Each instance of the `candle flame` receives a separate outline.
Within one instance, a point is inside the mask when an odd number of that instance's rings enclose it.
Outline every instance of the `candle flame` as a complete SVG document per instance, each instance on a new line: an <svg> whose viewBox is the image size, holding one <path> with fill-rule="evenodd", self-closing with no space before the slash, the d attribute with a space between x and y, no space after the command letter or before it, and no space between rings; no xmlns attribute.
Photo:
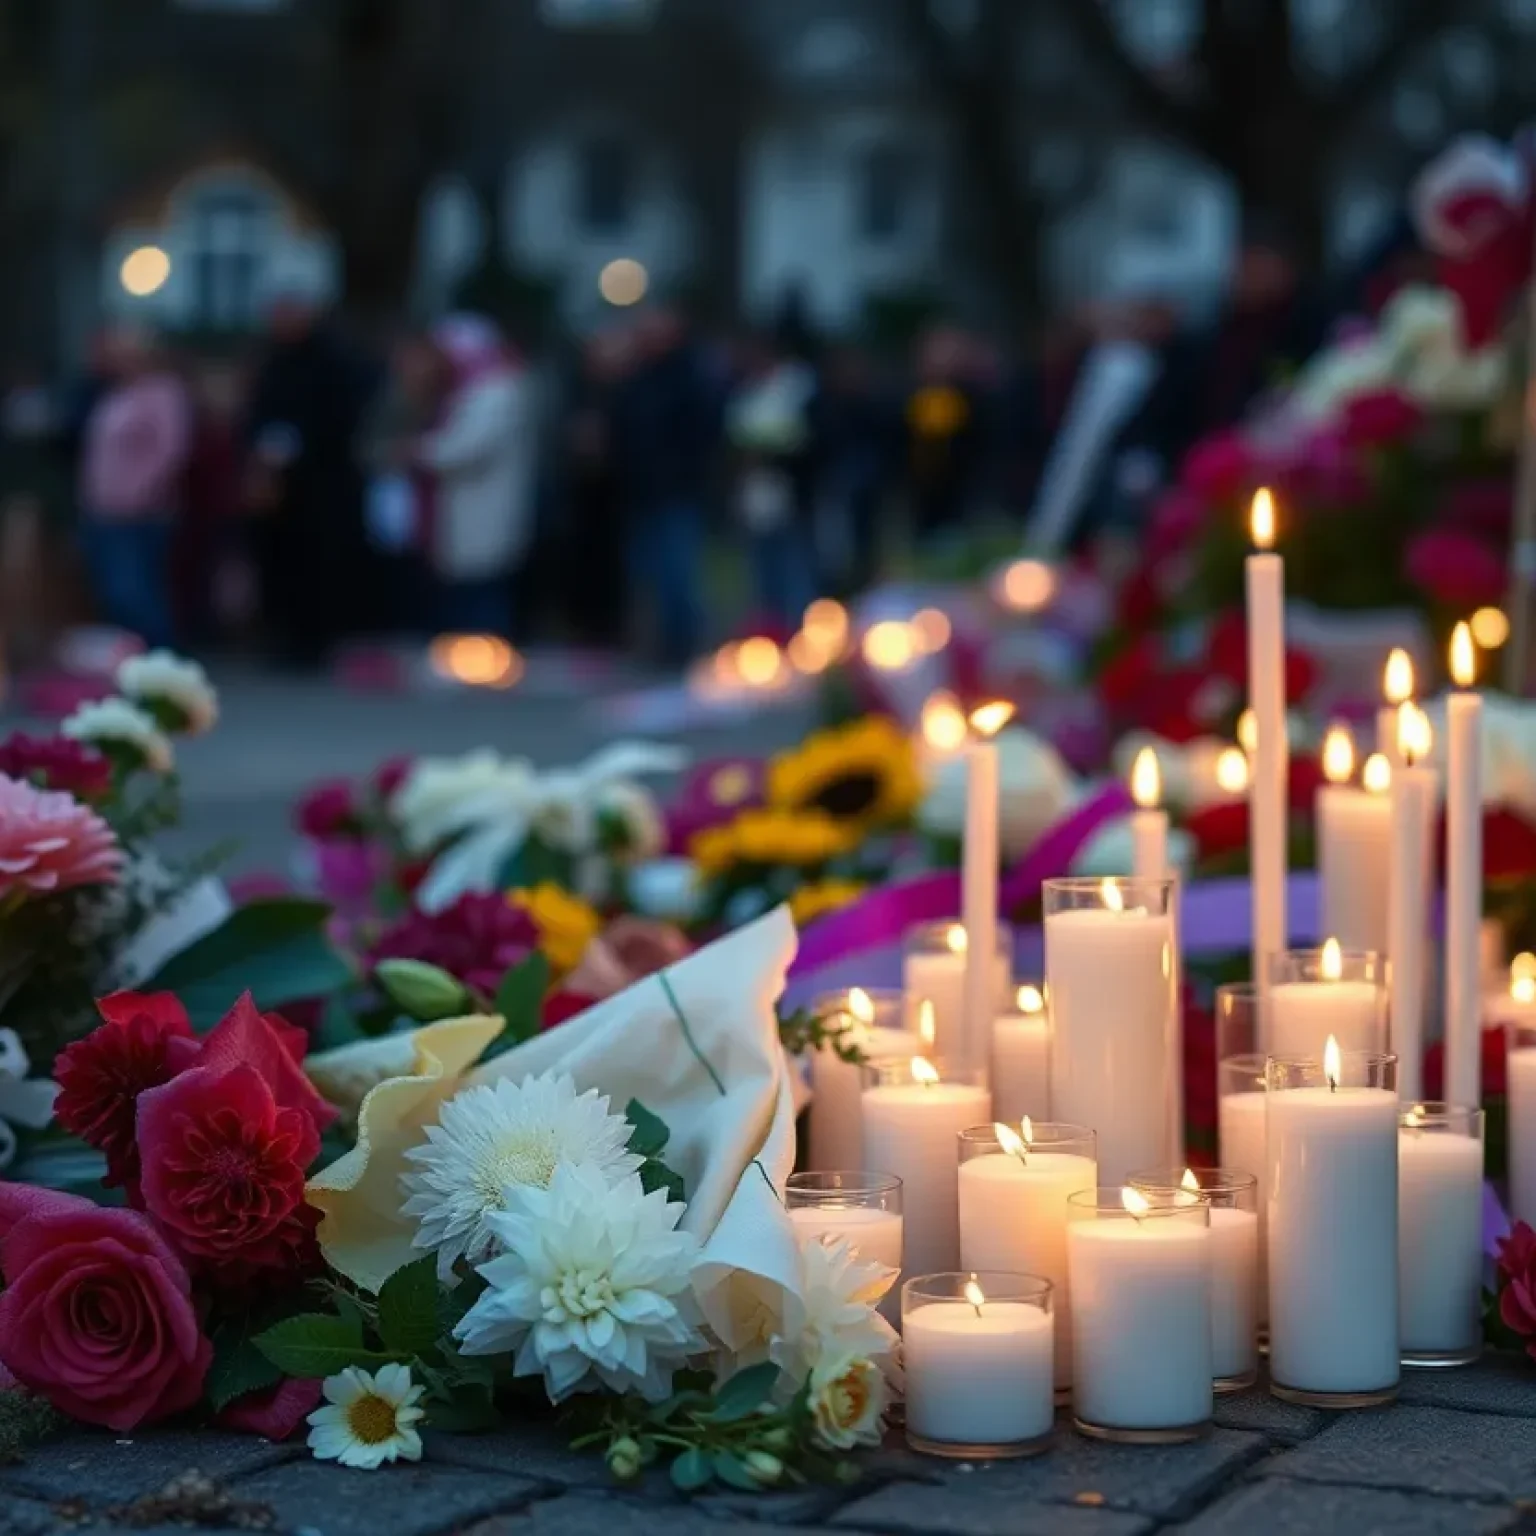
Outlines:
<svg viewBox="0 0 1536 1536"><path fill-rule="evenodd" d="M1021 1128L1022 1138L1026 1145L1033 1146L1034 1138L1031 1116L1024 1115L1021 1120Z"/></svg>
<svg viewBox="0 0 1536 1536"><path fill-rule="evenodd" d="M1228 794L1239 795L1247 790L1249 783L1249 769L1247 757L1243 751L1235 747L1222 750L1216 761L1215 777L1218 787Z"/></svg>
<svg viewBox="0 0 1536 1536"><path fill-rule="evenodd" d="M1100 890L1102 902L1105 909L1117 912L1123 912L1125 908L1124 898L1120 889L1114 878L1106 876L1101 882Z"/></svg>
<svg viewBox="0 0 1536 1536"><path fill-rule="evenodd" d="M1427 1110L1423 1104L1417 1104L1405 1113L1404 1120L1410 1127L1422 1125L1427 1118Z"/></svg>
<svg viewBox="0 0 1536 1536"><path fill-rule="evenodd" d="M965 1299L980 1315L981 1309L986 1300L985 1295L974 1274L963 1287L963 1292Z"/></svg>
<svg viewBox="0 0 1536 1536"><path fill-rule="evenodd" d="M939 1082L940 1076L937 1070L930 1061L920 1056L916 1056L911 1059L910 1070L914 1081L926 1087L931 1087Z"/></svg>
<svg viewBox="0 0 1536 1536"><path fill-rule="evenodd" d="M1157 755L1151 747L1142 747L1134 760L1130 776L1131 795L1141 809L1156 809L1161 797L1161 777Z"/></svg>
<svg viewBox="0 0 1536 1536"><path fill-rule="evenodd" d="M1019 1134L1006 1124L999 1122L994 1122L993 1128L996 1139L1003 1153L1007 1155L1019 1158L1021 1162L1025 1162L1028 1144Z"/></svg>
<svg viewBox="0 0 1536 1536"><path fill-rule="evenodd" d="M1453 682L1460 688L1470 688L1476 680L1476 657L1472 634L1469 626L1464 620L1455 626L1450 644L1449 667Z"/></svg>
<svg viewBox="0 0 1536 1536"><path fill-rule="evenodd" d="M954 696L948 692L940 691L929 696L922 706L919 721L920 732L926 744L934 750L942 752L955 752L965 744L968 728L965 713Z"/></svg>
<svg viewBox="0 0 1536 1536"><path fill-rule="evenodd" d="M1391 769L1388 759L1382 753L1373 753L1367 758L1362 773L1362 785L1371 794L1384 794L1390 789Z"/></svg>
<svg viewBox="0 0 1536 1536"><path fill-rule="evenodd" d="M967 935L964 927L958 924L950 924L946 931L945 938L946 945L952 954L965 954L967 947Z"/></svg>
<svg viewBox="0 0 1536 1536"><path fill-rule="evenodd" d="M1398 749L1404 764L1410 766L1427 758L1432 748L1432 733L1427 714L1411 702L1405 702L1398 708Z"/></svg>
<svg viewBox="0 0 1536 1536"><path fill-rule="evenodd" d="M1261 551L1273 548L1276 530L1276 516L1273 496L1267 487L1261 487L1253 495L1250 512L1250 527L1253 544Z"/></svg>
<svg viewBox="0 0 1536 1536"><path fill-rule="evenodd" d="M1123 1186L1121 1194L1123 1207L1131 1216L1139 1221L1150 1211L1151 1207L1146 1198L1137 1190L1129 1186Z"/></svg>
<svg viewBox="0 0 1536 1536"><path fill-rule="evenodd" d="M1512 979L1510 987L1510 994L1513 1001L1522 1004L1530 1004L1536 1001L1536 978L1528 976L1518 976Z"/></svg>
<svg viewBox="0 0 1536 1536"><path fill-rule="evenodd" d="M1342 950L1338 940L1330 936L1322 946L1320 961L1320 975L1323 980L1333 982L1341 980L1343 973Z"/></svg>
<svg viewBox="0 0 1536 1536"><path fill-rule="evenodd" d="M918 1015L918 1032L923 1045L932 1048L936 1039L936 1020L934 1004L930 999L925 998L920 1001Z"/></svg>
<svg viewBox="0 0 1536 1536"><path fill-rule="evenodd" d="M998 700L985 704L972 711L969 720L972 730L982 737L989 738L997 734L1012 718L1015 712L1015 706L1010 702Z"/></svg>
<svg viewBox="0 0 1536 1536"><path fill-rule="evenodd" d="M1406 650L1399 647L1391 649L1384 669L1383 691L1385 700L1389 705L1398 706L1412 698L1415 685L1413 664Z"/></svg>
<svg viewBox="0 0 1536 1536"><path fill-rule="evenodd" d="M1200 1188L1200 1183L1192 1168L1186 1167L1181 1181L1181 1188L1187 1191L1198 1192Z"/></svg>
<svg viewBox="0 0 1536 1536"><path fill-rule="evenodd" d="M854 987L848 992L847 1010L858 1022L871 1025L875 1016L874 1004L866 991L860 987Z"/></svg>
<svg viewBox="0 0 1536 1536"><path fill-rule="evenodd" d="M1023 1014L1038 1014L1044 1010L1044 998L1040 989L1034 985L1025 983L1017 989L1016 1000L1018 1011Z"/></svg>
<svg viewBox="0 0 1536 1536"><path fill-rule="evenodd" d="M1338 1088L1342 1072L1342 1061L1340 1049L1336 1039L1331 1033L1327 1040L1323 1055L1324 1075L1330 1089L1334 1091Z"/></svg>
<svg viewBox="0 0 1536 1536"><path fill-rule="evenodd" d="M1511 961L1510 968L1512 977L1524 977L1536 979L1536 953L1529 951L1524 951L1516 954Z"/></svg>
<svg viewBox="0 0 1536 1536"><path fill-rule="evenodd" d="M1346 784L1353 774L1355 757L1354 745L1349 731L1344 726L1336 725L1329 729L1325 737L1322 754L1322 767L1324 775L1330 783L1338 785Z"/></svg>
<svg viewBox="0 0 1536 1536"><path fill-rule="evenodd" d="M1245 753L1252 755L1258 750L1258 727L1255 711L1251 708L1245 708L1240 715L1237 723L1236 732L1238 743Z"/></svg>

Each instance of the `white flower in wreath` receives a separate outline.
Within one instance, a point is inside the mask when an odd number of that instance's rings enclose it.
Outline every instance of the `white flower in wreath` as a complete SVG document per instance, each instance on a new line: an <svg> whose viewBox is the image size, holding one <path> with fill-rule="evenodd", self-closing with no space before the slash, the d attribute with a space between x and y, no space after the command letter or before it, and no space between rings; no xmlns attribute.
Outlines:
<svg viewBox="0 0 1536 1536"><path fill-rule="evenodd" d="M478 825L512 818L525 824L532 800L534 770L525 759L505 759L491 749L481 749L453 758L422 758L417 761L390 801L390 814L398 825L404 845L413 853L424 853Z"/></svg>
<svg viewBox="0 0 1536 1536"><path fill-rule="evenodd" d="M546 1189L526 1184L509 1192L506 1212L492 1214L487 1221L506 1252L479 1267L488 1287L454 1330L466 1355L512 1354L516 1376L542 1375L551 1400L558 1403L581 1389L635 1392L654 1402L669 1394L673 1373L703 1348L689 1274L700 1250L695 1236L676 1229L685 1207L668 1199L664 1189L645 1194L637 1175L613 1185L596 1168L561 1164Z"/></svg>
<svg viewBox="0 0 1536 1536"><path fill-rule="evenodd" d="M123 697L113 697L81 704L60 726L64 736L126 757L154 773L168 773L174 765L174 751L170 740L146 711Z"/></svg>
<svg viewBox="0 0 1536 1536"><path fill-rule="evenodd" d="M217 723L219 712L218 696L202 666L169 650L159 649L125 659L118 668L115 683L122 694L169 721L171 729L180 729L192 735L204 734Z"/></svg>
<svg viewBox="0 0 1536 1536"><path fill-rule="evenodd" d="M587 853L595 847L597 839L596 799L576 772L555 770L536 779L530 816L529 831L547 847L557 852L575 855Z"/></svg>
<svg viewBox="0 0 1536 1536"><path fill-rule="evenodd" d="M427 1142L404 1153L414 1169L401 1178L406 1197L401 1214L419 1221L414 1246L436 1252L440 1279L451 1284L460 1257L477 1266L501 1250L491 1218L506 1209L514 1193L522 1187L548 1188L559 1166L577 1165L609 1184L628 1178L641 1166L642 1158L626 1150L631 1128L626 1120L610 1112L609 1099L593 1090L578 1094L571 1077L546 1074L519 1081L505 1078L458 1093L443 1106L437 1124L426 1128Z"/></svg>
<svg viewBox="0 0 1536 1536"><path fill-rule="evenodd" d="M24 1046L14 1030L0 1027L0 1168L8 1167L14 1159L18 1142L13 1125L41 1131L51 1121L58 1088L52 1080L29 1078L30 1061Z"/></svg>

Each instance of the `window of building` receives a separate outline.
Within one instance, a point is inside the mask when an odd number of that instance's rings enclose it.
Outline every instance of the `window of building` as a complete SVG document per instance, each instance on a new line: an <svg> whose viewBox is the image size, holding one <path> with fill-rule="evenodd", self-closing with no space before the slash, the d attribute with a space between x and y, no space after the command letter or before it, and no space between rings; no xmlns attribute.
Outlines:
<svg viewBox="0 0 1536 1536"><path fill-rule="evenodd" d="M911 201L916 171L914 158L904 146L886 142L871 146L863 154L859 169L858 197L859 201L858 226L863 240L873 244L886 244L900 238L907 230L911 217Z"/></svg>
<svg viewBox="0 0 1536 1536"><path fill-rule="evenodd" d="M251 325L257 319L261 280L272 234L269 202L257 188L239 185L200 188L190 200L185 213L185 245L188 253L193 307L200 323L214 329L238 329Z"/></svg>
<svg viewBox="0 0 1536 1536"><path fill-rule="evenodd" d="M629 229L632 213L634 170L632 155L627 145L616 137L591 138L582 145L577 164L577 218L582 230L592 234L619 234Z"/></svg>

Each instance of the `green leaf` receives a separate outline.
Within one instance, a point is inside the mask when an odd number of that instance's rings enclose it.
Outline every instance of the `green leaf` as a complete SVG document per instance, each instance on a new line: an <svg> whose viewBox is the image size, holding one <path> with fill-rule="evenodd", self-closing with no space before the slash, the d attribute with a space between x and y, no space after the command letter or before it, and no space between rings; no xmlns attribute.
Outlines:
<svg viewBox="0 0 1536 1536"><path fill-rule="evenodd" d="M744 1462L736 1453L728 1450L715 1451L711 1459L714 1475L722 1482L731 1487L752 1492L761 1492L762 1484L754 1478Z"/></svg>
<svg viewBox="0 0 1536 1536"><path fill-rule="evenodd" d="M474 1387L459 1391L449 1399L432 1398L427 1405L426 1422L434 1428L454 1433L479 1433L500 1427L502 1417L491 1395L482 1388Z"/></svg>
<svg viewBox="0 0 1536 1536"><path fill-rule="evenodd" d="M205 1380L204 1393L211 1407L216 1413L240 1396L273 1387L283 1379L283 1371L263 1354L252 1337L236 1329L224 1328L215 1332L212 1341L215 1352Z"/></svg>
<svg viewBox="0 0 1536 1536"><path fill-rule="evenodd" d="M338 1315L345 1321L356 1328L359 1338L363 1335L368 1323L368 1312L357 1297L338 1287L331 1293Z"/></svg>
<svg viewBox="0 0 1536 1536"><path fill-rule="evenodd" d="M378 1319L379 1333L386 1348L408 1355L425 1355L434 1348L440 1329L438 1282L435 1256L428 1255L391 1274L380 1290L378 1298Z"/></svg>
<svg viewBox="0 0 1536 1536"><path fill-rule="evenodd" d="M693 1492L706 1487L714 1478L714 1469L709 1455L699 1447L690 1447L679 1455L672 1464L670 1474L673 1485L681 1492Z"/></svg>
<svg viewBox="0 0 1536 1536"><path fill-rule="evenodd" d="M628 1150L644 1158L659 1157L670 1141L670 1131L666 1123L633 1097L628 1103L625 1110L625 1118L632 1128L627 1144Z"/></svg>
<svg viewBox="0 0 1536 1536"><path fill-rule="evenodd" d="M547 957L540 951L535 951L519 964L509 969L498 987L494 1002L495 1011L503 1015L507 1026L502 1040L514 1044L533 1038L540 1032L543 1002L550 983L550 967Z"/></svg>
<svg viewBox="0 0 1536 1536"><path fill-rule="evenodd" d="M325 937L324 926L331 912L326 903L290 898L250 902L238 909L218 927L172 957L142 986L145 991L173 991L179 996L199 1032L213 1027L242 992L250 990L259 1008L272 1009L300 999L327 996L353 980L350 966Z"/></svg>
<svg viewBox="0 0 1536 1536"><path fill-rule="evenodd" d="M256 1336L254 1342L263 1355L286 1375L301 1379L315 1379L327 1377L354 1365L370 1369L403 1358L399 1354L371 1350L365 1345L361 1330L353 1319L327 1314L302 1314L284 1320Z"/></svg>
<svg viewBox="0 0 1536 1536"><path fill-rule="evenodd" d="M662 1161L651 1159L642 1164L639 1170L643 1192L650 1193L658 1190L665 1190L671 1203L686 1204L686 1188L684 1178Z"/></svg>
<svg viewBox="0 0 1536 1536"><path fill-rule="evenodd" d="M733 1422L749 1417L766 1403L778 1382L781 1372L779 1366L769 1360L739 1371L721 1386L715 1396L715 1406L708 1418L721 1423Z"/></svg>

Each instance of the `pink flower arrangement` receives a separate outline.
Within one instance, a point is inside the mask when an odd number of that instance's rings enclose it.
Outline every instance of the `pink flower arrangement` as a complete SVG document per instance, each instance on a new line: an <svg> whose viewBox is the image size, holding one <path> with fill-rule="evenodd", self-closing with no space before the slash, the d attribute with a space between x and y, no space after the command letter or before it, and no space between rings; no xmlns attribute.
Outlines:
<svg viewBox="0 0 1536 1536"><path fill-rule="evenodd" d="M93 747L62 736L36 737L17 731L0 744L0 773L15 779L28 781L42 788L67 793L83 801L94 802L105 798L112 789L112 770L107 758Z"/></svg>
<svg viewBox="0 0 1536 1536"><path fill-rule="evenodd" d="M1508 581L1504 561L1483 539L1457 529L1441 527L1422 531L1411 540L1404 553L1404 575L1432 600L1454 610L1464 610L1499 601Z"/></svg>
<svg viewBox="0 0 1536 1536"><path fill-rule="evenodd" d="M382 934L368 953L369 969L383 959L412 959L439 967L484 996L492 996L507 970L527 957L538 946L539 932L530 914L498 895L469 893L441 912L430 914L414 911L404 916Z"/></svg>
<svg viewBox="0 0 1536 1536"><path fill-rule="evenodd" d="M100 816L67 793L39 789L29 783L0 774L0 901L114 881L121 871L122 853L115 834Z"/></svg>

